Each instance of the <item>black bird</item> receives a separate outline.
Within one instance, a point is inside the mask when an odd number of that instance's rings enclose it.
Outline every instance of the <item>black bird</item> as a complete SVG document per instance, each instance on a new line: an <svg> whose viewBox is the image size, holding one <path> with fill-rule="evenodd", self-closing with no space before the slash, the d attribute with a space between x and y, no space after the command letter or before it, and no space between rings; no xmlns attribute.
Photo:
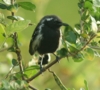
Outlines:
<svg viewBox="0 0 100 90"><path fill-rule="evenodd" d="M62 22L57 16L53 15L50 15L43 17L40 21L36 27L32 36L32 38L30 42L29 48L29 52L32 56L36 51L43 57L38 58L41 60L40 65L41 68L42 64L46 64L49 62L47 61L49 57L48 54L49 53L54 53L57 49L58 48L61 35L60 28L62 25L67 26L67 24Z"/></svg>

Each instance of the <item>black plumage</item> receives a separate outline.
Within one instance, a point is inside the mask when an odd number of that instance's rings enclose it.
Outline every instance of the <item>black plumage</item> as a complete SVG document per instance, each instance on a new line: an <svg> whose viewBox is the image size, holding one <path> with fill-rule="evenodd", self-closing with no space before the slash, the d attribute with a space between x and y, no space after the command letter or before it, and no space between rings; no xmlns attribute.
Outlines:
<svg viewBox="0 0 100 90"><path fill-rule="evenodd" d="M32 36L32 38L30 42L29 48L29 52L32 56L36 51L41 55L44 55L44 57L40 59L42 59L46 61L46 57L48 60L47 54L50 53L54 53L57 49L59 45L59 41L61 36L60 28L63 24L65 26L68 24L62 23L62 22L57 16L53 15L50 15L43 17L40 21L36 27Z"/></svg>

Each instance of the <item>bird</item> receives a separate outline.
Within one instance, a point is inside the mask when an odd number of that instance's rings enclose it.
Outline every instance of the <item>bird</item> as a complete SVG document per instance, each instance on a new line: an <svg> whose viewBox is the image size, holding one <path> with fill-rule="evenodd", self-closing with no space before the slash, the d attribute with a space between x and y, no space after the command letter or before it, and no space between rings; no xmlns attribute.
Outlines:
<svg viewBox="0 0 100 90"><path fill-rule="evenodd" d="M62 22L60 18L58 16L54 15L47 15L43 17L37 25L33 32L32 37L30 41L29 47L29 51L30 55L34 55L34 53L38 52L38 53L40 56L39 60L40 68L42 68L42 65L47 64L49 60L50 56L49 57L49 53L53 53L58 49L60 42L61 34L60 27L63 26L68 26L68 24Z"/></svg>
<svg viewBox="0 0 100 90"><path fill-rule="evenodd" d="M42 65L40 64L45 65L49 63L51 58L50 55L51 54L46 54L42 56L44 57L42 58L43 57L39 57L39 59L38 64L40 65ZM42 62L41 63L41 61L42 61Z"/></svg>

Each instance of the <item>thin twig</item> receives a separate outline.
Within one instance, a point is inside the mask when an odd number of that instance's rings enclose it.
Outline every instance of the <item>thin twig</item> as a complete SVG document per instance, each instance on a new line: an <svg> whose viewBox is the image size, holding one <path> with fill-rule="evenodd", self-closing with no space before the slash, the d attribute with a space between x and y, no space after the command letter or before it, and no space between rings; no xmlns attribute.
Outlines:
<svg viewBox="0 0 100 90"><path fill-rule="evenodd" d="M37 90L37 89L33 87L30 85L29 84L29 88L33 90Z"/></svg>
<svg viewBox="0 0 100 90"><path fill-rule="evenodd" d="M5 78L6 79L7 79L9 75L12 71L14 67L15 66L12 66Z"/></svg>
<svg viewBox="0 0 100 90"><path fill-rule="evenodd" d="M2 52L9 49L11 47L7 47L7 48L0 49L0 52Z"/></svg>
<svg viewBox="0 0 100 90"><path fill-rule="evenodd" d="M92 39L93 41L93 37L94 39L97 35L96 34L90 37L92 38L88 39L90 40L88 41L87 42L78 52L82 51L91 41Z"/></svg>
<svg viewBox="0 0 100 90"><path fill-rule="evenodd" d="M21 58L22 60L21 52L18 46L17 38L18 38L16 31L13 36L15 48L16 48L15 51L16 52L19 64L20 71L22 76L23 81L24 80L23 71L22 62Z"/></svg>
<svg viewBox="0 0 100 90"><path fill-rule="evenodd" d="M11 5L14 5L15 0L11 0ZM11 15L14 16L14 12L11 12ZM12 24L14 21L15 20L12 20Z"/></svg>

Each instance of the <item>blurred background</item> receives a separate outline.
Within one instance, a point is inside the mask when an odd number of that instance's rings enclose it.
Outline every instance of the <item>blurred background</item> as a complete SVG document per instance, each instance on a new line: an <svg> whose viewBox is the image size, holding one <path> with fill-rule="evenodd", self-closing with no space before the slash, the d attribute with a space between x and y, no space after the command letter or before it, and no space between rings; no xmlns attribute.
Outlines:
<svg viewBox="0 0 100 90"><path fill-rule="evenodd" d="M80 16L78 12L78 5L77 5L79 0L23 0L21 1L26 1L34 3L36 6L36 10L32 12L33 11L28 11L21 8L19 8L18 13L17 11L16 15L23 17L28 20L31 20L34 25L29 27L23 31L19 33L19 41L21 44L20 48L21 48L22 59L26 67L27 65L27 63L31 60L32 56L31 57L28 51L29 47L29 43L34 29L41 18L46 15L56 15L61 18L62 21L67 23L73 27L74 27L75 24L80 22ZM51 68L59 77L67 88L78 90L83 87L83 88L85 87L84 82L85 79L88 83L89 90L100 90L100 60L99 58L95 58L91 61L87 60L85 60L81 62L74 62L70 57L68 62L67 58L65 58L60 61L60 62L56 64L52 67ZM39 89L40 90L44 90L47 88L49 88L53 90L60 90L55 81L52 75L52 74L47 71L35 79L31 82L31 85ZM0 54L0 80L3 80L5 76L9 70L11 66L11 58L16 58L16 55L11 53L9 53L6 51L1 53ZM6 15L7 12L7 15L10 14L8 11L1 11ZM62 26L62 30L64 29ZM10 21L8 20L7 20L8 22ZM22 0L17 0L20 1Z"/></svg>

